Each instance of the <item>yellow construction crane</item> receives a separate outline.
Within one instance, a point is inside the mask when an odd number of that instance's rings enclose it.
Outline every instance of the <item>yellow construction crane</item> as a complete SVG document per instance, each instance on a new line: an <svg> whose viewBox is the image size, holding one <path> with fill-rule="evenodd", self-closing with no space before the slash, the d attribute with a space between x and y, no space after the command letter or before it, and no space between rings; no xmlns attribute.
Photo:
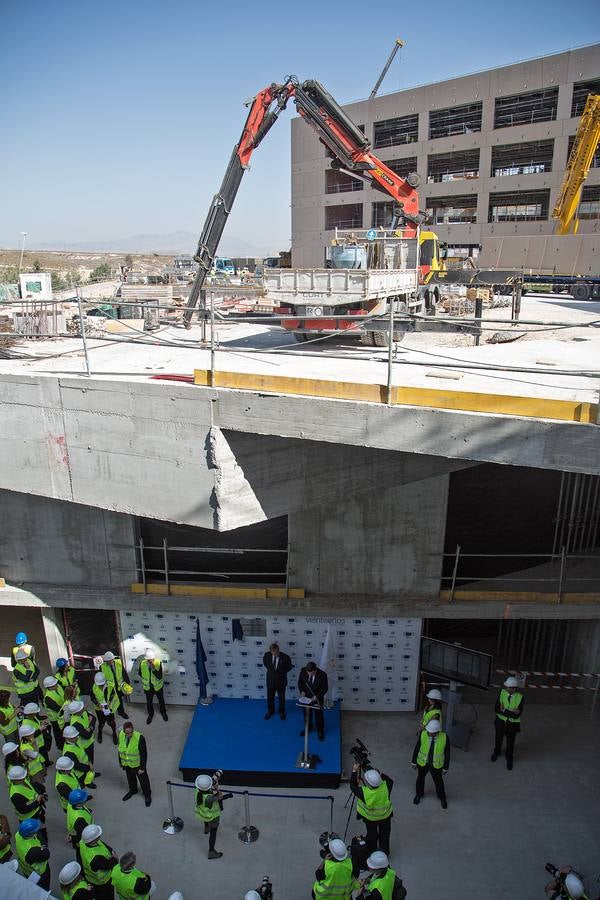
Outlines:
<svg viewBox="0 0 600 900"><path fill-rule="evenodd" d="M568 161L560 191L552 216L557 222L556 232L558 235L577 234L580 220L576 216L581 197L582 188L587 176L597 147L600 140L600 95L589 94Z"/></svg>

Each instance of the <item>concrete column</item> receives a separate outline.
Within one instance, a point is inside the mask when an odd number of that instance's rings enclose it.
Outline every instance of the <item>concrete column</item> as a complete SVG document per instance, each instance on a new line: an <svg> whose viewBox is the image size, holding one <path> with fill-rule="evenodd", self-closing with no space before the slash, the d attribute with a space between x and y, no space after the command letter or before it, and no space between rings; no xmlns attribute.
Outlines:
<svg viewBox="0 0 600 900"><path fill-rule="evenodd" d="M56 659L60 657L67 657L67 647L63 631L63 626L62 611L58 609L48 608L42 609L42 623L46 639L48 654L50 660L50 664L53 670Z"/></svg>

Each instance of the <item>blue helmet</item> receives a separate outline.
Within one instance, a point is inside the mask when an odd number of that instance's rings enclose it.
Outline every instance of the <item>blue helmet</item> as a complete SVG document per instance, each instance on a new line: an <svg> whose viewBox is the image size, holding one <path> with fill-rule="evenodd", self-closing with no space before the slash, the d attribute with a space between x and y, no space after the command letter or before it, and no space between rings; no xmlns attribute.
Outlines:
<svg viewBox="0 0 600 900"><path fill-rule="evenodd" d="M21 645L27 643L27 635L23 632L22 631L17 633L15 637L15 641L16 645L20 646Z"/></svg>
<svg viewBox="0 0 600 900"><path fill-rule="evenodd" d="M36 833L41 827L41 820L28 818L22 821L19 827L19 832L22 837L27 837L31 836Z"/></svg>
<svg viewBox="0 0 600 900"><path fill-rule="evenodd" d="M64 658L58 658L56 661L56 666L57 668L61 668L65 667L68 663L68 661Z"/></svg>
<svg viewBox="0 0 600 900"><path fill-rule="evenodd" d="M69 792L68 798L68 802L73 806L83 803L90 797L87 791L83 789L75 789Z"/></svg>

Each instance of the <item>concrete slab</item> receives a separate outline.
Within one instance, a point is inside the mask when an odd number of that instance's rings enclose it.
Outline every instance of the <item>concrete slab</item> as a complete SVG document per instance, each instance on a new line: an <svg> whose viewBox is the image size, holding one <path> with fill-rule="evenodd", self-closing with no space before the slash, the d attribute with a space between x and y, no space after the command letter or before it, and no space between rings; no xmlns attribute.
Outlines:
<svg viewBox="0 0 600 900"><path fill-rule="evenodd" d="M343 714L344 763L350 765L349 746L357 735L367 742L374 763L393 776L395 812L392 831L392 862L405 880L410 900L462 897L466 894L491 900L538 900L547 881L544 862L571 863L587 876L590 896L596 896L592 885L600 867L600 834L596 823L600 794L596 759L589 749L597 738L598 720L591 721L585 708L574 705L537 704L529 697L523 733L518 737L514 771L508 773L502 760L490 764L493 710L487 699L472 711L478 718L468 754L455 749L447 782L449 809L442 811L428 783L426 796L420 807L413 806L414 780L410 760L418 723L415 714ZM264 873L273 877L275 900L304 900L309 897L318 857L318 835L329 826L329 802L262 798L251 798L251 821L261 832L257 844L243 845L236 835L244 820L241 797L227 803L217 845L225 854L221 861L206 860L207 840L193 815L193 791L183 788L175 794L175 808L186 824L179 836L164 835L160 826L168 813L165 780L179 780L177 766L193 710L172 708L167 725L158 717L147 727L143 710L134 707L131 719L146 733L149 746L149 771L154 793L153 805L146 809L140 796L122 804L126 785L117 766L114 745L105 741L97 750L98 767L102 773L94 802L97 821L104 827L107 840L118 852L135 849L140 867L150 872L157 884L156 900L164 900L176 888L189 900L210 897L234 900L259 883ZM64 817L51 787L48 814L54 888L59 867L72 857L64 836ZM348 814L344 807L348 789L335 790L334 828L343 833ZM7 810L6 784L0 778L0 810ZM361 830L352 815L348 836ZM308 791L308 795L325 795L330 792Z"/></svg>

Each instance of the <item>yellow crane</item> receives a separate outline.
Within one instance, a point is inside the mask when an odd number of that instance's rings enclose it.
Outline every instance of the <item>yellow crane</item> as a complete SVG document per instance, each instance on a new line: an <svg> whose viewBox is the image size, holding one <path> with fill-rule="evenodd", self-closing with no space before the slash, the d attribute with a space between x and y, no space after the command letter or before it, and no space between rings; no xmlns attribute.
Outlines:
<svg viewBox="0 0 600 900"><path fill-rule="evenodd" d="M552 216L557 222L556 231L558 235L576 234L579 226L577 211L581 197L582 188L587 176L597 147L600 140L600 95L589 94L567 164L565 174Z"/></svg>

